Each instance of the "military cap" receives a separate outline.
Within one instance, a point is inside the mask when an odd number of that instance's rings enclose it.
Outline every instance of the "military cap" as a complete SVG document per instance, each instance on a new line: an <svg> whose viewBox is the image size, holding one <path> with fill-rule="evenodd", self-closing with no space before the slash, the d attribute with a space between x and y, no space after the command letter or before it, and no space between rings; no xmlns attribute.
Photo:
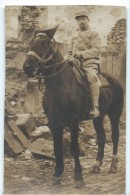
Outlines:
<svg viewBox="0 0 130 195"><path fill-rule="evenodd" d="M75 20L76 19L83 16L84 17L88 18L88 16L86 12L87 11L78 11L80 12L76 12L75 16Z"/></svg>

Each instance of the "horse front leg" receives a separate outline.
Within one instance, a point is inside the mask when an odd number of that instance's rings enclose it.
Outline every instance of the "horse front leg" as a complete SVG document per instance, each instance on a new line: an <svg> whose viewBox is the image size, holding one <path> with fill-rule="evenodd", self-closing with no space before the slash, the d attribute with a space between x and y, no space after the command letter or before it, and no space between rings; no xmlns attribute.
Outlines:
<svg viewBox="0 0 130 195"><path fill-rule="evenodd" d="M53 139L54 152L55 158L55 163L56 163L54 175L53 174L54 178L53 185L55 185L59 184L61 180L61 176L64 171L63 153L63 127L60 125L56 125L51 127L52 131Z"/></svg>
<svg viewBox="0 0 130 195"><path fill-rule="evenodd" d="M70 129L71 137L71 149L70 147L72 155L74 158L75 163L75 167L74 172L75 170L74 183L75 181L74 187L79 188L83 186L82 168L80 163L79 156L80 151L79 150L78 136L79 134L79 125L77 121L74 121L71 125Z"/></svg>

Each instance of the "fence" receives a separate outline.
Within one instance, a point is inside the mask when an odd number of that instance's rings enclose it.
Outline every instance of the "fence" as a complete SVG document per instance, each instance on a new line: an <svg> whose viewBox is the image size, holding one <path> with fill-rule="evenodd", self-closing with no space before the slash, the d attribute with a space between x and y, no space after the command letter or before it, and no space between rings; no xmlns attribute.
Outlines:
<svg viewBox="0 0 130 195"><path fill-rule="evenodd" d="M117 79L119 79L125 91L126 83L126 52L125 48L119 51L120 52L110 51L103 51L101 57L102 62L101 67L101 69L107 71L108 73L112 73Z"/></svg>

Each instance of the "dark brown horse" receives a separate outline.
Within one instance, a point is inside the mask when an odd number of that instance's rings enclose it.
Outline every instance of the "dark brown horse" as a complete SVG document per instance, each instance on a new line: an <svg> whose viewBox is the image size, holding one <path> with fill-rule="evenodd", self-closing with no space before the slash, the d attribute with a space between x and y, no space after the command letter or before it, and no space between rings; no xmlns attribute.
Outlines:
<svg viewBox="0 0 130 195"><path fill-rule="evenodd" d="M83 179L82 174L82 170L79 158L79 146L78 142L79 126L79 121L88 120L88 116L90 108L90 99L88 91L78 84L76 80L71 66L62 58L61 52L58 48L56 43L53 38L55 32L55 28L54 31L40 31L36 33L31 43L30 49L28 53L27 57L24 63L23 68L25 72L28 76L39 76L39 78L44 78L45 84L45 90L43 102L43 107L48 119L54 142L54 151L56 163L54 177L58 180L62 174L64 170L63 155L63 129L65 126L69 127L71 136L71 152L74 158L75 162L75 174L74 179L77 185L81 185ZM92 167L91 172L96 173L100 171L100 167L103 162L104 152L104 148L106 137L103 124L104 119L105 115L109 116L112 128L113 155L110 170L110 172L117 172L117 155L119 135L119 122L123 107L123 90L119 82L113 77L110 74L104 73L101 74L108 80L110 86L105 88L105 87L100 89L99 107L100 111L100 117L93 119L94 128L95 128L97 136L98 151L95 165Z"/></svg>

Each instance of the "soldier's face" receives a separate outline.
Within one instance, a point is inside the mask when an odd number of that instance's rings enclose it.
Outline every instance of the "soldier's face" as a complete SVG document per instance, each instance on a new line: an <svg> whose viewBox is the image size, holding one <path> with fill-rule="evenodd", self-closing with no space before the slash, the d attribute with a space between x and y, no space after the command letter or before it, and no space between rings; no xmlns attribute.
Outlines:
<svg viewBox="0 0 130 195"><path fill-rule="evenodd" d="M88 27L88 22L89 22L88 18L87 18L83 16L78 18L77 19L77 23L81 30L86 30Z"/></svg>

